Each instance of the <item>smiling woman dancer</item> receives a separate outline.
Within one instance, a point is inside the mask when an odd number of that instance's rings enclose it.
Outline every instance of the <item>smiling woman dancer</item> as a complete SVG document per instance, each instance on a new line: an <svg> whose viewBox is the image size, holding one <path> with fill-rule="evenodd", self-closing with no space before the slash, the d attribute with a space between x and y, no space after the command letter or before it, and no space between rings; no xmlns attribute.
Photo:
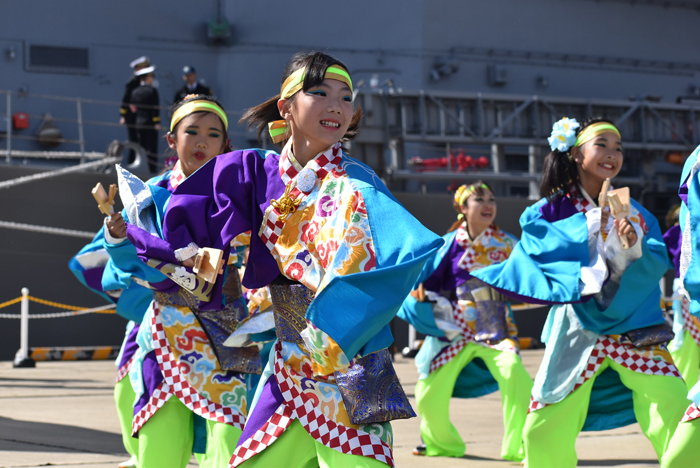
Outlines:
<svg viewBox="0 0 700 468"><path fill-rule="evenodd" d="M136 338L138 346L129 375L137 397L133 415L132 430L139 440L138 466L150 468L174 468L186 466L194 450L202 467L218 467L226 463L240 436L247 411L247 396L253 374L262 372L257 349L232 349L221 346L237 321L247 316L237 271L242 256L232 255L226 273L226 292L223 299L209 312L199 310L197 298L180 277L145 264L138 259L133 245L125 239L107 248L115 264L114 282L143 284L154 290L154 299L145 315ZM177 153L177 161L173 169L145 184L120 168L120 195L124 203L126 220L148 230L150 237L161 234L162 215L173 191L205 163L228 149L227 117L220 105L210 97L195 95L187 97L175 106L167 139L169 146ZM120 215L108 223L115 237L124 237L127 228Z"/></svg>
<svg viewBox="0 0 700 468"><path fill-rule="evenodd" d="M270 285L277 340L261 380L246 427L231 460L231 466L261 467L276 466L370 467L393 466L391 420L415 416L395 374L387 348L393 341L388 325L412 287L426 260L443 243L400 206L373 171L341 151L341 143L355 136L361 114L353 109L353 88L346 65L324 53L300 53L292 57L282 76L281 94L246 112L242 118L260 132L268 128L274 141L285 144L280 154L258 150L238 151L216 158L183 183L171 200L164 223L165 242L158 242L129 225L129 234L144 255L175 262L174 249L206 245L227 251L229 243L238 234L252 229L248 262L243 284L252 289ZM212 301L220 294L221 280L217 280Z"/></svg>
<svg viewBox="0 0 700 468"><path fill-rule="evenodd" d="M517 242L516 238L498 228L495 223L497 205L491 188L483 182L478 181L470 185L463 185L455 192L454 205L460 217L444 238L446 243L424 268L418 281L422 284L404 303L399 316L414 325L419 332L428 335L415 359L419 372L419 380L416 386L417 409L421 419L421 435L425 445L417 447L413 453L418 455L463 457L466 444L448 418L450 397L477 397L500 389L503 405L505 432L501 452L503 459L519 461L524 458L522 432L527 412L532 382L520 359L516 326L509 306L501 296L469 273L486 266L506 260Z"/></svg>
<svg viewBox="0 0 700 468"><path fill-rule="evenodd" d="M582 428L597 429L617 427L633 422L635 417L661 460L686 406L685 386L664 344L673 336L666 328L660 304L659 281L670 265L657 220L633 199L627 218L613 220L606 208L602 213L596 202L605 180L619 174L624 159L619 131L610 121L593 118L580 125L574 119L563 119L555 124L549 141L552 148L544 163L541 193L545 198L525 211L520 220L523 230L521 240L506 262L473 272L479 279L526 302L553 304L543 331L543 340L547 345L544 358L535 380L530 410L525 427L526 467L576 467L575 439Z"/></svg>

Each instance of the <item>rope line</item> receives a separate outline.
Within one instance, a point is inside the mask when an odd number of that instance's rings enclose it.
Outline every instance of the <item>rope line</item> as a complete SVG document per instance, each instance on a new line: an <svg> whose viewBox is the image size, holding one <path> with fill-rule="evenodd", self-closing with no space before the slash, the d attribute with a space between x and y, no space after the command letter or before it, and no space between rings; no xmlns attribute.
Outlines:
<svg viewBox="0 0 700 468"><path fill-rule="evenodd" d="M17 303L21 301L22 297L20 295L20 297L1 303L0 304L0 309L3 308L4 308Z"/></svg>
<svg viewBox="0 0 700 468"><path fill-rule="evenodd" d="M74 172L78 172L90 168L102 166L113 163L119 162L123 159L120 155L115 157L107 158L100 160L68 167L54 171L49 171L0 182L0 190L35 181L58 176Z"/></svg>
<svg viewBox="0 0 700 468"><path fill-rule="evenodd" d="M31 314L27 317L30 319L45 319L69 317L84 315L92 313L112 314L116 314L116 305L112 304L102 306L89 309L76 310L68 312L60 312L40 314ZM21 319L21 314L0 314L0 319ZM18 300L22 300L21 296ZM49 300L44 302L50 302Z"/></svg>
<svg viewBox="0 0 700 468"><path fill-rule="evenodd" d="M33 232L37 232L75 237L81 238L92 239L95 234L90 232L51 227L40 226L14 222L0 221L0 227L11 229Z"/></svg>

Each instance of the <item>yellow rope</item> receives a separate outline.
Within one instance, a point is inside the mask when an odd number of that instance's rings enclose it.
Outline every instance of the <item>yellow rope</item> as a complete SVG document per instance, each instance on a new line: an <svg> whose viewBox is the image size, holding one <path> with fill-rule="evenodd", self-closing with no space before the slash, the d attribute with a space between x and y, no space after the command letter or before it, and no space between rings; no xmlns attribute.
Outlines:
<svg viewBox="0 0 700 468"><path fill-rule="evenodd" d="M22 299L21 295L20 297L1 303L0 304L0 309L4 308L17 303L21 301Z"/></svg>
<svg viewBox="0 0 700 468"><path fill-rule="evenodd" d="M28 296L29 300L42 304L54 307L68 310L79 311L88 309L89 308L82 307L72 306L51 301L40 299L32 296Z"/></svg>
<svg viewBox="0 0 700 468"><path fill-rule="evenodd" d="M75 311L79 311L88 310L89 308L84 307L72 306L65 304L55 302L51 301L45 300L31 296L26 296L30 300L42 304L58 308ZM0 309L10 306L17 303L21 301L23 297L21 296L14 299L1 303L0 304ZM109 310L95 311L95 313L112 314L116 313L116 310Z"/></svg>

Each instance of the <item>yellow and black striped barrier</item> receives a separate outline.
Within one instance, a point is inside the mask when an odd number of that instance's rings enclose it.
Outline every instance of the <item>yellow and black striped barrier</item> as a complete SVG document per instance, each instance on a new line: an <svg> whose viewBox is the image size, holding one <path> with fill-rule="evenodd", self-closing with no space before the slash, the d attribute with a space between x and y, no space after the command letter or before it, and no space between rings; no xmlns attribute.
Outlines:
<svg viewBox="0 0 700 468"><path fill-rule="evenodd" d="M92 360L112 360L118 357L120 346L85 346L83 347L33 347L29 349L29 355L32 360L37 361L69 361Z"/></svg>

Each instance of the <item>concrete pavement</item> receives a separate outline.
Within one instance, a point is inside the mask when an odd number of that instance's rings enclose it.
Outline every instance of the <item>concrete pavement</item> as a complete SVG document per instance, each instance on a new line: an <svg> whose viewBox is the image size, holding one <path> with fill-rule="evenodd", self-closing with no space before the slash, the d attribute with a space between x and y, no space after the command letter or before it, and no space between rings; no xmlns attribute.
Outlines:
<svg viewBox="0 0 700 468"><path fill-rule="evenodd" d="M69 468L97 468L116 467L117 463L127 458L122 445L112 394L116 369L113 362L87 361L38 363L36 369L13 369L10 362L0 362L0 468L31 468L48 465ZM396 467L430 468L434 467L485 468L516 467L520 464L499 459L502 430L501 402L497 392L477 399L463 400L453 399L451 403L452 420L467 444L467 455L461 459L414 457L410 450L420 442L418 418L393 422ZM612 431L582 433L576 443L581 466L595 466L636 468L658 466L653 449L636 424ZM397 357L396 370L412 403L417 375L412 360ZM522 359L533 377L542 356L542 350L525 350ZM190 466L197 466L194 458Z"/></svg>

